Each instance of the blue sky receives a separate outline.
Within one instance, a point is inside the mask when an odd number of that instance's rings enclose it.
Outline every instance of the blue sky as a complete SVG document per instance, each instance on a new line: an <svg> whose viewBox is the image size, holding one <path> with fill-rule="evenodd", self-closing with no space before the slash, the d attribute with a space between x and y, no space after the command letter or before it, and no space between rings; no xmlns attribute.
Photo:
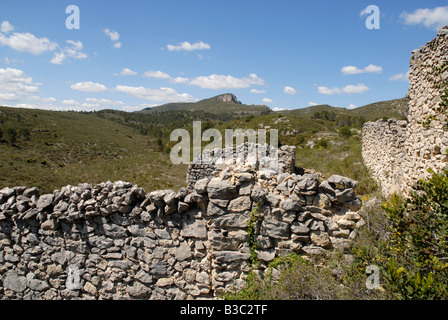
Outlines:
<svg viewBox="0 0 448 320"><path fill-rule="evenodd" d="M57 110L96 110L108 108L130 111L176 101L196 101L229 92L234 93L244 104L265 104L273 109L280 108L294 109L316 104L328 104L339 107L354 108L378 101L404 97L408 87L407 74L411 52L435 37L440 26L448 24L448 7L446 1L381 1L281 0L273 1L233 0L98 1L15 0L0 2L0 105ZM376 5L380 12L380 29L368 29L365 22L372 14L364 12L368 5ZM71 14L65 11L70 4L79 7L79 29L67 29L66 20Z"/></svg>

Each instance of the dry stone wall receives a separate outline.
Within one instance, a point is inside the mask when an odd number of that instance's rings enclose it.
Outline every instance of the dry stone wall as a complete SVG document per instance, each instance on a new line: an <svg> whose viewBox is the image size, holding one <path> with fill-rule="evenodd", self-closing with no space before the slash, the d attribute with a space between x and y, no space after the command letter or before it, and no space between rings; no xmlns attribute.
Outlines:
<svg viewBox="0 0 448 320"><path fill-rule="evenodd" d="M0 299L211 299L228 290L243 287L245 275L251 266L251 254L256 253L260 275L266 270L267 264L277 257L292 252L310 255L324 255L333 250L347 251L359 227L365 223L357 212L362 202L355 195L356 181L335 175L322 182L313 174L298 175L287 171L257 170L251 165L243 163L215 170L214 176L198 179L190 189L182 188L177 192L170 190L160 190L147 193L140 187L122 181L101 183L97 185L82 184L77 186L67 186L50 194L39 195L37 188L16 187L0 189ZM249 238L256 240L255 248L249 246ZM253 231L249 234L249 222Z"/></svg>
<svg viewBox="0 0 448 320"><path fill-rule="evenodd" d="M441 104L444 91L448 82L448 70L438 73L436 69L442 67L448 61L448 27L443 27L438 33L436 38L420 48L413 51L410 63L408 96L410 97L407 123L393 119L387 121L367 122L363 128L363 149L362 153L365 164L371 170L373 178L378 181L382 188L383 195L387 197L396 192L405 194L409 187L420 178L426 178L430 175L427 169L438 171L444 168L447 164L448 136L446 111Z"/></svg>

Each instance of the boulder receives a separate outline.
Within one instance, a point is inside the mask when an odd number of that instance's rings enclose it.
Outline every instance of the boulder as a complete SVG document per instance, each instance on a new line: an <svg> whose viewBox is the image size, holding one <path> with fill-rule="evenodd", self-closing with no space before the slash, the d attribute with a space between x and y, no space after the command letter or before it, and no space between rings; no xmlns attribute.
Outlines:
<svg viewBox="0 0 448 320"><path fill-rule="evenodd" d="M332 175L327 181L332 184L338 184L348 188L352 188L355 189L358 185L358 181L342 176L338 175Z"/></svg>
<svg viewBox="0 0 448 320"><path fill-rule="evenodd" d="M236 186L229 180L222 180L218 178L212 178L209 182L207 186L207 190L209 198L223 199L226 200L234 198L236 196L237 192Z"/></svg>

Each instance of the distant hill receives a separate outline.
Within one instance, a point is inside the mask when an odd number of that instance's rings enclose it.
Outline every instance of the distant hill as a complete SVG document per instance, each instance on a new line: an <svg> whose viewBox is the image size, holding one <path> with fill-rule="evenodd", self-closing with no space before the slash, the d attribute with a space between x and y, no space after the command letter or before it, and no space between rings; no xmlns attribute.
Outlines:
<svg viewBox="0 0 448 320"><path fill-rule="evenodd" d="M225 114L229 114L233 117L244 115L257 115L270 113L271 109L264 105L246 105L237 100L236 96L230 93L219 95L211 98L192 103L170 103L152 108L148 110L148 108L136 112L139 113L147 113L149 114L158 112L175 111L181 110L192 111L198 111L221 115Z"/></svg>
<svg viewBox="0 0 448 320"><path fill-rule="evenodd" d="M357 115L363 116L369 121L378 119L383 118L389 118L406 119L408 111L408 106L409 98L400 98L402 99L397 99L372 103L355 109L350 110L350 113Z"/></svg>
<svg viewBox="0 0 448 320"><path fill-rule="evenodd" d="M345 115L363 117L367 121L371 121L383 118L389 118L406 119L408 109L407 104L409 100L408 98L402 98L377 102L353 109L349 109L334 107L326 104L297 109L280 111L285 114L303 117L315 117L316 113L334 113L336 116Z"/></svg>

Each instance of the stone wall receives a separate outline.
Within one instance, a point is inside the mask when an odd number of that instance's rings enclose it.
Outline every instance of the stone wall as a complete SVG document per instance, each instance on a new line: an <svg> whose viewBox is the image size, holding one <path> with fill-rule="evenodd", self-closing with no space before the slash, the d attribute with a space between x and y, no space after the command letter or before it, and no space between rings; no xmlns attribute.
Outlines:
<svg viewBox="0 0 448 320"><path fill-rule="evenodd" d="M65 187L50 194L39 195L36 188L17 187L0 189L0 299L187 299L216 298L221 292L244 285L244 277L251 265L251 250L255 250L261 275L274 258L292 252L311 255L324 255L333 250L348 251L357 229L365 223L357 212L362 203L355 195L356 181L335 175L322 182L313 174L296 175L295 173L255 170L251 165L240 164L215 170L215 176L198 180L190 189L152 191L147 194L142 188L123 181L102 183L94 186L87 184ZM255 240L256 248L249 248L249 238ZM248 221L254 221L252 225L253 233L249 234Z"/></svg>
<svg viewBox="0 0 448 320"><path fill-rule="evenodd" d="M447 165L448 159L447 155L448 145L447 117L440 104L442 101L441 96L448 80L448 69L437 76L433 67L440 67L447 62L448 54L448 27L443 27L438 33L436 38L420 48L413 51L410 62L409 83L408 123L393 120L372 122L366 123L363 128L363 158L367 167L371 170L373 178L378 181L382 188L383 195L387 197L395 192L404 193L420 178L427 178L429 174L426 169L442 170Z"/></svg>

